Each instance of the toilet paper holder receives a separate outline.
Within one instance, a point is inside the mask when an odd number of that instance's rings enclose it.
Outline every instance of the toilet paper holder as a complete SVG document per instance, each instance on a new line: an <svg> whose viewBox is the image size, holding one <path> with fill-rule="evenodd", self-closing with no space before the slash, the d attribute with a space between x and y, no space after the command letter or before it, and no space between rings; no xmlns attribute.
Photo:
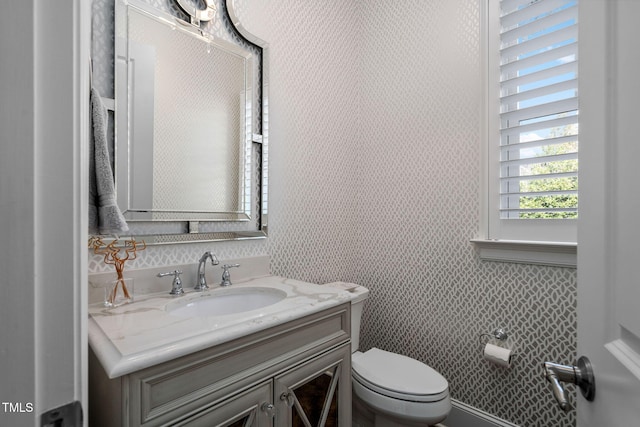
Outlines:
<svg viewBox="0 0 640 427"><path fill-rule="evenodd" d="M495 339L503 342L507 340L508 336L507 332L502 328L496 328L490 333L486 333L479 335L479 339L482 344L483 340L483 337L489 337L489 339L493 338Z"/></svg>
<svg viewBox="0 0 640 427"><path fill-rule="evenodd" d="M479 338L484 347L482 354L484 359L499 366L508 368L511 367L513 357L518 355L509 347L511 347L507 341L509 336L503 328L497 328L489 333L480 334Z"/></svg>

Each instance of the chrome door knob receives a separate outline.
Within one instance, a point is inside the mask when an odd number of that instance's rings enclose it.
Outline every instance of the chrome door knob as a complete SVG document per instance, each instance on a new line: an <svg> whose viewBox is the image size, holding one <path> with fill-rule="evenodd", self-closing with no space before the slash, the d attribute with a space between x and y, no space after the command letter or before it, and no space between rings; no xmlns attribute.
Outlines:
<svg viewBox="0 0 640 427"><path fill-rule="evenodd" d="M591 363L587 357L581 356L578 360L575 366L562 365L550 362L543 363L545 377L551 386L553 394L560 407L563 411L567 412L572 408L568 401L565 390L562 386L561 382L576 384L580 389L583 396L589 401L593 401L595 397L595 380Z"/></svg>

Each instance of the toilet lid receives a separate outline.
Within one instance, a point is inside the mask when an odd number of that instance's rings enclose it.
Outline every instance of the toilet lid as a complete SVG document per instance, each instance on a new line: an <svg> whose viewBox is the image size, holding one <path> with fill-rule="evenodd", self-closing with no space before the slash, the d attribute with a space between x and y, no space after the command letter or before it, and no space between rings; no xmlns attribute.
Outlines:
<svg viewBox="0 0 640 427"><path fill-rule="evenodd" d="M448 393L448 383L445 378L432 368L423 363L409 357L373 348L364 353L357 352L352 355L352 367L354 379L363 385L379 393L387 396L405 400L424 402L438 401L446 397Z"/></svg>

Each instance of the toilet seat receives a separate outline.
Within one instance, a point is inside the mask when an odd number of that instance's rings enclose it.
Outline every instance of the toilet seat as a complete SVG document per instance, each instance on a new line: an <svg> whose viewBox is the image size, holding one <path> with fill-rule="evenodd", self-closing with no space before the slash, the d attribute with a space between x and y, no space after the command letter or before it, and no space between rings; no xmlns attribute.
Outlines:
<svg viewBox="0 0 640 427"><path fill-rule="evenodd" d="M409 357L373 348L364 353L356 352L352 354L352 369L353 379L365 387L375 392L388 397L405 401L416 402L438 402L449 396L448 383L445 378L432 368L423 363Z"/></svg>

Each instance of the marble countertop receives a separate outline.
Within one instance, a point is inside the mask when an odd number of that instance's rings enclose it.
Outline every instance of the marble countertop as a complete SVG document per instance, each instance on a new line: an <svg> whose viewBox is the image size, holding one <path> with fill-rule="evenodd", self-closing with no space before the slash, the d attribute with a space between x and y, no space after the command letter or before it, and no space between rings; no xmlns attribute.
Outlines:
<svg viewBox="0 0 640 427"><path fill-rule="evenodd" d="M185 296L175 297L165 293L139 297L132 303L115 308L106 308L101 304L89 305L89 343L110 378L114 378L244 336L350 301L351 295L344 290L276 276L263 276L232 284L232 288L253 287L274 288L287 293L286 299L264 308L243 313L206 317L178 317L167 312L166 306L179 300L195 299L227 289L214 285L206 292L186 291Z"/></svg>

